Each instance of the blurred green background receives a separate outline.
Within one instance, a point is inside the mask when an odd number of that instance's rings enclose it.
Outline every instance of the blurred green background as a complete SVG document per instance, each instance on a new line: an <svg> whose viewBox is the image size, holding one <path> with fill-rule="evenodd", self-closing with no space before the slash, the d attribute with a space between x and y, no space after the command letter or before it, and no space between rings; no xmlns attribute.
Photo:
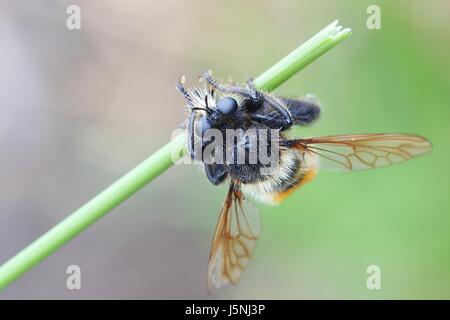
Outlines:
<svg viewBox="0 0 450 320"><path fill-rule="evenodd" d="M331 1L180 1L45 1L0 2L0 146L2 164L0 168L0 262L3 262L167 142L173 129L184 120L183 100L172 86L181 74L186 74L190 85L205 68L213 68L215 76L243 81L260 73L335 19L353 29L353 35L278 89L276 93L294 97L312 93L322 101L324 111L318 124L301 132L306 136L346 133L407 132L423 135L435 144L432 153L398 166L371 171L345 174L323 173L278 207L262 207L263 231L253 258L239 285L220 291L211 298L370 299L450 298L450 233L449 160L450 112L450 33L450 2L441 0L421 1ZM0 298L73 298L207 298L205 278L210 242L227 187L213 187L196 167L175 166L66 246L12 284ZM78 4L82 12L82 30L72 32L65 27L67 5ZM66 290L66 267L74 263L82 267L82 290ZM366 289L366 267L377 264L381 269L381 290ZM368 30L366 8L373 3L381 7L381 30Z"/></svg>

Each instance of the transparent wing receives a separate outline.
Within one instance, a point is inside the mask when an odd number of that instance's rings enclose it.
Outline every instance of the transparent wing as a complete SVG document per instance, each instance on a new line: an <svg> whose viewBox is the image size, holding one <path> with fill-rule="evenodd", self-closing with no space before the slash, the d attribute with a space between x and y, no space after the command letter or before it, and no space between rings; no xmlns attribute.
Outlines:
<svg viewBox="0 0 450 320"><path fill-rule="evenodd" d="M358 134L356 135L345 135L327 136L315 138L294 140L296 141L295 147L311 154L319 156L325 169L335 169L349 171L370 169L389 165L405 161L422 154L432 149L432 143L424 138L416 135L408 134Z"/></svg>
<svg viewBox="0 0 450 320"><path fill-rule="evenodd" d="M259 237L261 230L261 224L259 211L252 203L245 202L238 185L232 182L219 217L218 222L213 240L209 259L207 281L209 292L213 289L218 289L230 283L234 284L238 282L250 259L255 248L257 238Z"/></svg>

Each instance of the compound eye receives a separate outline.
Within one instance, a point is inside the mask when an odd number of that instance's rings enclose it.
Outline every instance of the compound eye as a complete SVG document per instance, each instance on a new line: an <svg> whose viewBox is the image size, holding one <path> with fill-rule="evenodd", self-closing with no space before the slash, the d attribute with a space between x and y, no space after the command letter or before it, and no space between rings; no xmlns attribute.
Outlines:
<svg viewBox="0 0 450 320"><path fill-rule="evenodd" d="M217 105L216 106L217 110L223 114L229 114L233 113L237 110L238 106L238 105L237 101L233 98L229 97L227 97L218 101Z"/></svg>
<svg viewBox="0 0 450 320"><path fill-rule="evenodd" d="M205 116L204 116L196 123L196 127L195 129L196 133L199 137L203 137L207 130L211 129L212 127L212 125L209 119Z"/></svg>

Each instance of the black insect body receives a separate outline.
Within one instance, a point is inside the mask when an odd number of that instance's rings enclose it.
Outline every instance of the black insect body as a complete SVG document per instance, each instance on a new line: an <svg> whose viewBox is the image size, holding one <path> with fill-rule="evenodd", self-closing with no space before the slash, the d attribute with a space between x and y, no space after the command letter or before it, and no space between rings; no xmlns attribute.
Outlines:
<svg viewBox="0 0 450 320"><path fill-rule="evenodd" d="M292 126L308 126L320 116L320 108L316 102L307 100L297 100L279 97L255 89L250 81L246 86L232 85L223 85L214 80L209 72L205 72L202 77L206 82L206 87L185 90L184 79L177 84L178 89L186 99L189 112L187 131L189 152L192 159L201 161L207 177L212 184L218 185L228 178L230 182L228 193L221 211L212 244L208 267L208 289L219 288L227 284L238 282L252 255L261 229L259 211L249 202L244 200L244 194L262 202L270 204L278 204L292 194L296 189L314 178L318 169L319 159L329 167L349 171L370 169L398 163L407 160L431 150L432 145L426 138L411 134L355 134L293 139L288 137L287 132Z"/></svg>
<svg viewBox="0 0 450 320"><path fill-rule="evenodd" d="M206 132L212 128L221 131L224 142L227 138L227 130L231 129L236 136L233 141L234 155L230 160L226 161L226 144L224 143L222 156L204 164L205 172L209 180L215 185L220 184L228 177L246 185L266 181L270 183L273 177L266 175L261 175L261 168L270 167L273 163L262 163L257 156L256 163L243 162L238 164L237 157L242 156L246 161L252 152L257 154L262 144L267 146L267 157L271 157L272 152L277 152L278 156L285 158L273 169L286 173L283 180L274 180L273 190L283 186L287 187L293 185L292 180L298 169L300 161L290 160L296 158L297 150L278 150L287 140L282 133L295 125L308 125L318 118L320 111L319 106L312 102L275 97L257 90L249 83L247 87L221 85L207 72L202 76L209 86L209 89L195 89L188 93L182 83L177 84L177 88L185 97L191 112L188 125L189 151L192 158L203 160L204 149L215 139L201 139L201 152L197 152L194 144L198 136L204 138ZM279 131L277 150L271 150L273 135L271 129ZM254 129L254 137L245 133L250 129ZM216 101L216 91L223 95ZM283 167L277 168L283 163ZM279 178L279 174L274 176Z"/></svg>

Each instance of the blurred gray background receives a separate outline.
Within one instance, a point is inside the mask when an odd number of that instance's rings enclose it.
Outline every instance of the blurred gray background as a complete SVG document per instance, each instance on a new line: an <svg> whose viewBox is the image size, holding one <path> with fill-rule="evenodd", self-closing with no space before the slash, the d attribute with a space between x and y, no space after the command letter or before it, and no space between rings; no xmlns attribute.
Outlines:
<svg viewBox="0 0 450 320"><path fill-rule="evenodd" d="M324 114L317 126L305 130L305 136L349 133L394 131L419 133L431 139L436 147L431 154L400 166L356 174L323 174L277 208L263 208L264 230L251 263L240 284L220 291L212 298L450 298L449 211L448 185L450 72L448 53L450 49L449 1L423 1L287 1L109 1L18 1L0 1L0 180L0 263L5 261L163 145L184 118L183 101L172 85L184 73L190 85L205 68L211 68L219 78L242 81L257 75L336 18L354 30L352 36L280 88L278 93L296 97L312 92L324 103ZM63 299L125 299L207 298L205 279L210 242L227 187L212 187L198 169L188 166L175 166L7 288L0 298ZM369 291L366 287L366 267L374 263L382 267L382 291ZM382 30L371 31L366 28L366 7L377 3L382 9ZM66 290L66 267L73 264L82 267L82 290ZM66 29L66 9L72 3L82 7L82 30Z"/></svg>

